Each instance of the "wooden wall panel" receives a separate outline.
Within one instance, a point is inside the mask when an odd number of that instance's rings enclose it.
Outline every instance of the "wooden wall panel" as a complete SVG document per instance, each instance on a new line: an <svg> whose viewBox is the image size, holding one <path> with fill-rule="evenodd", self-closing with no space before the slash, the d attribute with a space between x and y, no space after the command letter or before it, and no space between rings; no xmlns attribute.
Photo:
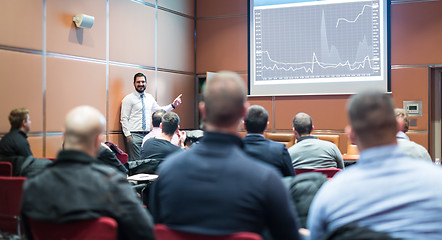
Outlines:
<svg viewBox="0 0 442 240"><path fill-rule="evenodd" d="M44 157L43 152L43 137L28 137L28 139L27 139L30 145L30 147L34 157L40 158Z"/></svg>
<svg viewBox="0 0 442 240"><path fill-rule="evenodd" d="M109 7L109 42L110 60L113 61L129 63L147 66L154 66L155 64L154 52L155 40L155 9L151 7L130 1L124 0L110 0Z"/></svg>
<svg viewBox="0 0 442 240"><path fill-rule="evenodd" d="M199 18L203 17L207 17L223 15L242 15L247 14L247 0L225 0L221 1L215 0L196 0L197 8L197 17Z"/></svg>
<svg viewBox="0 0 442 240"><path fill-rule="evenodd" d="M406 134L409 136L410 140L415 142L423 146L428 150L428 134L420 133L413 133L407 132Z"/></svg>
<svg viewBox="0 0 442 240"><path fill-rule="evenodd" d="M392 91L392 95L395 102L395 106L399 108L403 108L403 101L422 101L423 117L411 117L417 120L417 127L410 127L410 130L428 130L428 117L429 113L428 108L428 87L429 89L428 81L428 68L413 68L411 69L402 69L392 70L392 85L391 83Z"/></svg>
<svg viewBox="0 0 442 240"><path fill-rule="evenodd" d="M0 84L0 102L2 103L0 106L0 132L8 132L10 128L8 118L10 111L16 108L25 107L30 110L31 126L31 132L41 132L43 129L43 118L42 65L42 57L38 55L34 55L22 53L0 50L0 75L1 79Z"/></svg>
<svg viewBox="0 0 442 240"><path fill-rule="evenodd" d="M158 97L157 101L161 106L172 103L172 102L179 94L183 94L182 97L182 103L179 107L174 110L180 117L180 127L183 129L194 129L194 117L195 109L194 105L195 101L195 83L195 78L192 76L180 74L168 73L162 72L158 72Z"/></svg>
<svg viewBox="0 0 442 240"><path fill-rule="evenodd" d="M62 131L64 124L66 114L75 107L82 105L89 105L98 109L104 115L106 111L105 109L106 99L106 77L105 64L87 62L64 59L52 58L47 58L47 91L46 100L47 106L47 131Z"/></svg>
<svg viewBox="0 0 442 240"><path fill-rule="evenodd" d="M46 138L46 155L45 157L51 158L55 158L60 150L62 150L63 138L62 136L52 136Z"/></svg>
<svg viewBox="0 0 442 240"><path fill-rule="evenodd" d="M106 1L103 0L99 1L79 0L74 1L68 0L47 0L47 50L51 52L61 53L93 58L106 59ZM95 21L91 29L76 28L72 18L78 14L84 14L96 17Z"/></svg>
<svg viewBox="0 0 442 240"><path fill-rule="evenodd" d="M2 0L0 10L0 27L1 31L0 44L18 47L42 50L42 30L43 26L42 22L43 16L43 0L37 0L27 1L25 0Z"/></svg>
<svg viewBox="0 0 442 240"><path fill-rule="evenodd" d="M163 68L185 71L190 72L194 72L195 68L195 59L194 36L194 21L190 19L163 11L158 11L158 67Z"/></svg>
<svg viewBox="0 0 442 240"><path fill-rule="evenodd" d="M442 48L439 46L442 41L442 17L441 13L442 5L442 1L431 1L405 4L396 4L392 5L391 10L391 58L392 64L442 64Z"/></svg>
<svg viewBox="0 0 442 240"><path fill-rule="evenodd" d="M335 96L300 96L280 97L276 97L275 106L275 126L277 130L287 130L292 129L292 120L295 115L300 112L305 112L311 116L316 130L343 130L348 123L345 107L349 95L337 95Z"/></svg>
<svg viewBox="0 0 442 240"><path fill-rule="evenodd" d="M247 71L247 16L242 17L226 18L201 20L197 21L197 64L196 73L204 73L209 71L214 72L222 70L241 71Z"/></svg>
<svg viewBox="0 0 442 240"><path fill-rule="evenodd" d="M109 105L108 128L109 131L121 131L120 117L121 103L122 99L127 95L135 91L133 83L133 77L136 73L140 72L146 75L148 81L146 91L154 96L155 94L155 87L154 72L148 70L129 67L117 66L110 66L109 75L110 75L109 80L109 99L108 103Z"/></svg>

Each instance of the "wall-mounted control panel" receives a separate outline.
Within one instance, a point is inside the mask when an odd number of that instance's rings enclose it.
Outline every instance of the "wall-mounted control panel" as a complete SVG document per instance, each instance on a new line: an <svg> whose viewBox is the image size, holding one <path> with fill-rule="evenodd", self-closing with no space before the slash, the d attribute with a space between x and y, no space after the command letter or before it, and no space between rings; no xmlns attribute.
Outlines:
<svg viewBox="0 0 442 240"><path fill-rule="evenodd" d="M407 112L409 117L415 117L422 116L422 101L403 101L403 109Z"/></svg>

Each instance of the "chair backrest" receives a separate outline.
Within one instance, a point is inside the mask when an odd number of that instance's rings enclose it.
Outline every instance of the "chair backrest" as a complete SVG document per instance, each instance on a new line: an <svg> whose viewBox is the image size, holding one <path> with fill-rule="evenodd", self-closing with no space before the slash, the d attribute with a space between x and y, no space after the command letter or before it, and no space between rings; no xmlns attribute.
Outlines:
<svg viewBox="0 0 442 240"><path fill-rule="evenodd" d="M118 227L117 223L114 219L107 217L99 217L101 218L83 220L65 223L55 223L35 220L33 219L28 219L31 234L34 240L81 240L85 239L104 240L116 240L118 237Z"/></svg>
<svg viewBox="0 0 442 240"><path fill-rule="evenodd" d="M340 136L338 135L312 135L316 137L317 137L321 140L328 141L334 143L338 148L339 146Z"/></svg>
<svg viewBox="0 0 442 240"><path fill-rule="evenodd" d="M126 153L122 150L115 144L111 142L105 142L106 145L115 153L118 160L123 164L127 163L128 161L128 154Z"/></svg>
<svg viewBox="0 0 442 240"><path fill-rule="evenodd" d="M8 177L12 176L12 164L9 162L0 162L0 176L4 176Z"/></svg>
<svg viewBox="0 0 442 240"><path fill-rule="evenodd" d="M356 145L349 143L347 146L347 155L359 155L359 153L357 145Z"/></svg>
<svg viewBox="0 0 442 240"><path fill-rule="evenodd" d="M25 177L0 177L0 229L4 232L16 234L20 235L21 231L20 222L20 206L22 197L23 189L23 184L26 179Z"/></svg>
<svg viewBox="0 0 442 240"><path fill-rule="evenodd" d="M265 133L265 138L275 141L280 142L285 144L287 148L289 148L295 144L295 138L293 133Z"/></svg>
<svg viewBox="0 0 442 240"><path fill-rule="evenodd" d="M323 174L327 176L327 179L331 179L336 173L342 170L342 169L337 168L333 168L331 169L294 169L294 170L296 174L300 174L310 172L318 172Z"/></svg>
<svg viewBox="0 0 442 240"><path fill-rule="evenodd" d="M155 234L157 240L262 240L262 238L259 234L250 232L242 232L234 233L230 235L219 236L205 235L190 233L174 230L169 228L165 225L161 224L156 224L154 228Z"/></svg>

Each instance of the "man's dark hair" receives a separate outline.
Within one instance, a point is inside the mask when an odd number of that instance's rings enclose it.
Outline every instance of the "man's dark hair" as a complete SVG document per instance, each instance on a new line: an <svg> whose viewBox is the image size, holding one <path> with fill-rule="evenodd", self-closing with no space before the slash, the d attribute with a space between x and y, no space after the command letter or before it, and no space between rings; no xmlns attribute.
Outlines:
<svg viewBox="0 0 442 240"><path fill-rule="evenodd" d="M397 131L397 124L394 109L394 105L391 97L387 94L379 91L369 90L352 96L348 102L347 109L351 126L353 130L360 140L371 145L377 142L381 142L386 138L391 138L395 136Z"/></svg>
<svg viewBox="0 0 442 240"><path fill-rule="evenodd" d="M9 115L9 121L12 128L20 128L24 120L25 121L26 121L28 117L29 111L27 108L19 108L12 110Z"/></svg>
<svg viewBox="0 0 442 240"><path fill-rule="evenodd" d="M208 80L203 90L203 99L205 105L206 117L204 121L219 127L229 127L237 123L244 113L244 104L246 100L244 82L238 74L231 72L218 72L212 79Z"/></svg>
<svg viewBox="0 0 442 240"><path fill-rule="evenodd" d="M167 112L169 113L164 114L162 118L162 132L166 134L167 135L173 135L177 129L180 121L179 117L176 113L172 112Z"/></svg>
<svg viewBox="0 0 442 240"><path fill-rule="evenodd" d="M136 82L136 78L139 77L144 77L145 81L147 80L146 76L142 73L136 73L134 76L134 84Z"/></svg>
<svg viewBox="0 0 442 240"><path fill-rule="evenodd" d="M304 113L301 112L301 113L296 114L294 118L293 119L293 126L294 128L298 133L300 135L310 134L312 131L313 123L312 119L308 114Z"/></svg>
<svg viewBox="0 0 442 240"><path fill-rule="evenodd" d="M266 128L268 120L268 113L264 107L258 105L254 105L249 107L245 118L244 119L245 127L248 133L263 133Z"/></svg>
<svg viewBox="0 0 442 240"><path fill-rule="evenodd" d="M152 123L153 127L159 127L161 122L162 122L162 118L166 112L165 110L161 109L156 111L152 114Z"/></svg>

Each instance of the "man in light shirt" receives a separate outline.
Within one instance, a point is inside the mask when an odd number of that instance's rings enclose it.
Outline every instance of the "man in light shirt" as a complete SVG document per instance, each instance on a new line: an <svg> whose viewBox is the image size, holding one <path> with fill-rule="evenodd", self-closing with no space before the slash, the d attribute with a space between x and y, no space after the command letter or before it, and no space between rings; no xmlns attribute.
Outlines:
<svg viewBox="0 0 442 240"><path fill-rule="evenodd" d="M397 239L441 239L442 233L442 219L440 215L442 211L442 192L439 185L442 181L442 169L428 162L416 160L405 155L397 144L396 136L398 127L394 113L392 99L388 94L376 91L368 91L352 96L349 101L347 107L350 125L346 130L352 143L357 144L360 154L360 158L356 164L339 173L331 180L325 183L316 195L310 208L307 226L311 233L311 240L324 239L325 234L332 232L350 223L358 227L368 228L373 231L386 233Z"/></svg>
<svg viewBox="0 0 442 240"><path fill-rule="evenodd" d="M142 73L138 73L134 75L134 87L136 91L129 94L122 100L121 115L121 121L122 129L127 141L127 150L129 157L129 161L138 160L140 157L141 146L143 138L150 131L151 121L151 113L163 108L167 113L181 104L181 93L171 104L164 106L159 106L155 99L151 94L145 93L147 82L146 76Z"/></svg>

